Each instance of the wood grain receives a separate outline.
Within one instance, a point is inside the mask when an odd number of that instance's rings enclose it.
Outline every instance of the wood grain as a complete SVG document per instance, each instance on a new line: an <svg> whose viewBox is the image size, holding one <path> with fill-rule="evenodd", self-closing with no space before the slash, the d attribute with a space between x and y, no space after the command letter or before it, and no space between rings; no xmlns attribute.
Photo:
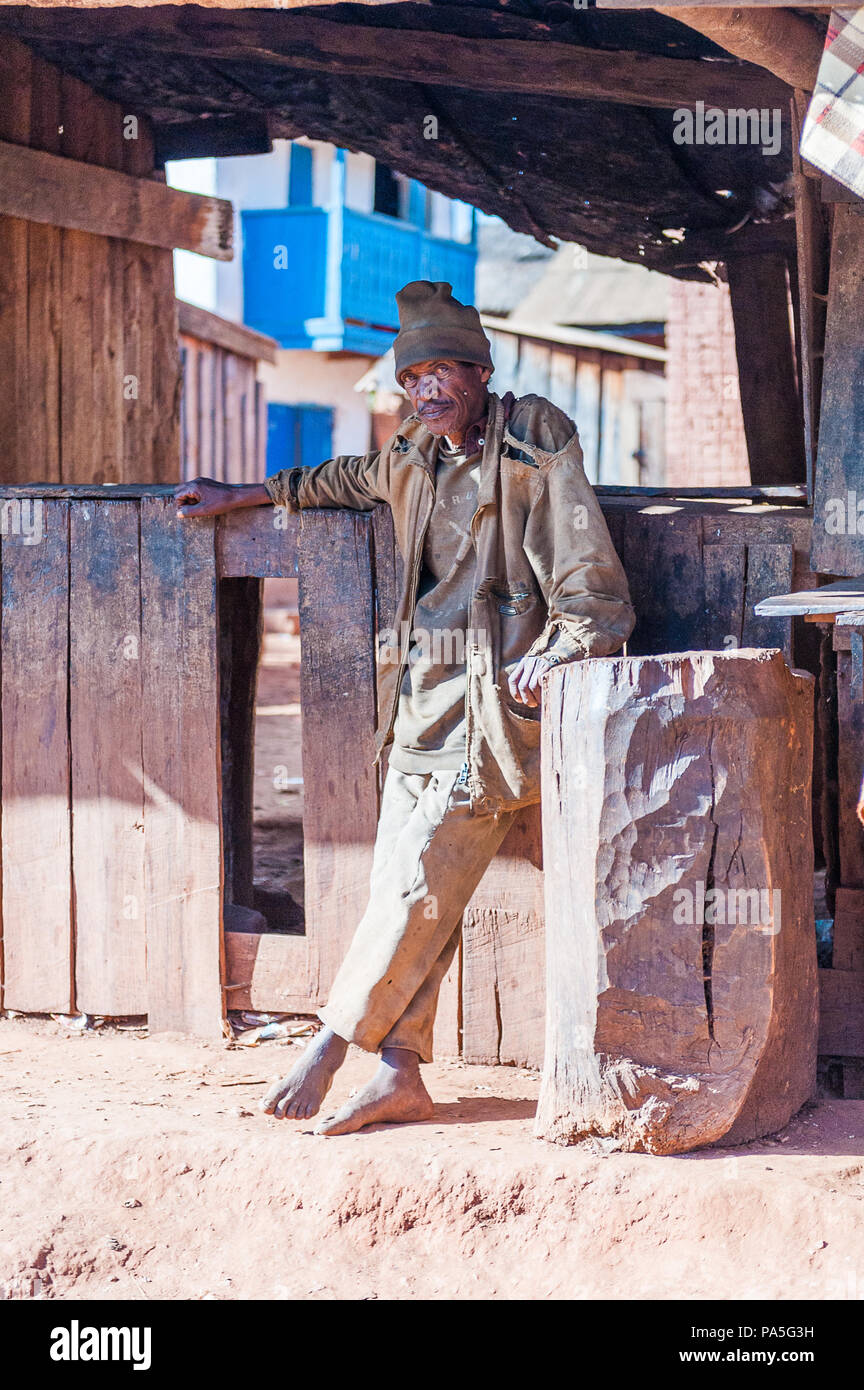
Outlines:
<svg viewBox="0 0 864 1390"><path fill-rule="evenodd" d="M47 501L28 510L24 504L5 504L2 549L2 838L5 1008L28 1012L70 1012L74 1005L72 982L72 893L67 676L69 585L68 503Z"/></svg>
<svg viewBox="0 0 864 1390"><path fill-rule="evenodd" d="M144 857L144 792L142 762L142 695L139 551L139 508L136 502L83 502L72 505L70 516L70 723L76 935L75 975L78 1007L87 1013L114 1016L147 1013Z"/></svg>
<svg viewBox="0 0 864 1390"><path fill-rule="evenodd" d="M547 1027L544 1075L535 1133L562 1144L595 1135L611 1148L673 1154L716 1142L738 1143L781 1128L810 1095L815 1081L817 1013L816 951L812 920L812 837L810 815L813 678L790 673L780 653L742 651L586 661L552 671L545 684L543 826L546 869ZM717 892L722 912L710 907Z"/></svg>
<svg viewBox="0 0 864 1390"><path fill-rule="evenodd" d="M319 510L302 513L298 545L300 639L303 656L301 679L306 929L310 940L310 996L322 1003L368 901L368 883L377 824L378 801L374 746L376 703L373 645L374 607L371 562L371 525L368 517L345 510Z"/></svg>
<svg viewBox="0 0 864 1390"><path fill-rule="evenodd" d="M104 236L112 236L165 249L183 248L221 261L231 260L233 227L231 204L209 196L188 193L149 179L139 179L115 170L0 141L0 212L20 218Z"/></svg>
<svg viewBox="0 0 864 1390"><path fill-rule="evenodd" d="M159 711L159 717L144 719L143 744L148 1013L151 1031L174 1029L207 1037L221 1036L223 1014L222 973L222 868L218 678L218 623L213 520L190 523L177 519L172 499L146 498L141 503L142 668L144 709Z"/></svg>

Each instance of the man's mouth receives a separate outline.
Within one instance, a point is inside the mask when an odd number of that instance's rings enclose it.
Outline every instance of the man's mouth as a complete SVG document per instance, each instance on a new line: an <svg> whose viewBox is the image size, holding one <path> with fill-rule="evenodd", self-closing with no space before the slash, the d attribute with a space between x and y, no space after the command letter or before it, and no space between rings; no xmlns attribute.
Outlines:
<svg viewBox="0 0 864 1390"><path fill-rule="evenodd" d="M420 415L427 418L438 418L450 412L451 407L448 403L443 405L429 405L421 407L419 411Z"/></svg>

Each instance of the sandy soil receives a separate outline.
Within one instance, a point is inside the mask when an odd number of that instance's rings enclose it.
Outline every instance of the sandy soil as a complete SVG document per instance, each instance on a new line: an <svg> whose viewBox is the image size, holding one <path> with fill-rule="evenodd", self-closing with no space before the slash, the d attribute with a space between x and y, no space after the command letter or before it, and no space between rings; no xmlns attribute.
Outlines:
<svg viewBox="0 0 864 1390"><path fill-rule="evenodd" d="M0 1054L6 1078L0 1099L0 1292L7 1298L80 1296L126 1299L697 1298L863 1298L864 1294L864 1101L835 1101L808 1108L776 1139L739 1149L665 1158L554 1148L530 1136L539 1078L525 1071L441 1062L424 1069L437 1109L430 1122L329 1139L257 1112L259 1094L294 1058L297 1046L272 1042L253 1048L107 1030L72 1037L50 1019L0 1019ZM328 1100L328 1111L362 1083L375 1062L353 1051Z"/></svg>

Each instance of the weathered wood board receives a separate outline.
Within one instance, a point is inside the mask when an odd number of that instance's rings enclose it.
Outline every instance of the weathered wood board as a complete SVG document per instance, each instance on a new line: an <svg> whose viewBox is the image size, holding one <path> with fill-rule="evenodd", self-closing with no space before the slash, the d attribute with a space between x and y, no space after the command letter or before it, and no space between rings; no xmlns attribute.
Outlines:
<svg viewBox="0 0 864 1390"><path fill-rule="evenodd" d="M551 672L544 693L543 831L546 868L547 993L546 1059L535 1133L560 1144L595 1136L608 1147L670 1154L717 1142L737 1143L780 1129L811 1094L815 1079L818 999L812 909L812 839L809 796L812 750L812 677L791 673L780 654L743 649L737 652L591 660Z"/></svg>
<svg viewBox="0 0 864 1390"><path fill-rule="evenodd" d="M861 218L852 208L838 203L834 215L819 434L814 499L812 566L816 572L852 576L864 574L864 524L859 534L857 505L864 497L864 407L859 386L864 374L864 337L860 331L864 316L864 241ZM850 526L848 500L851 493L852 501Z"/></svg>
<svg viewBox="0 0 864 1390"><path fill-rule="evenodd" d="M4 1006L26 1012L68 1012L73 1008L72 945L73 940L67 676L69 600L69 503L37 500L28 507L17 499L2 503L3 530L0 563L2 570L2 849L2 891Z"/></svg>
<svg viewBox="0 0 864 1390"><path fill-rule="evenodd" d="M313 519L302 517L298 540L299 607L302 660L300 697L303 710L304 844L305 902L315 921L310 937L309 986L311 998L322 1003L366 905L378 809L377 774L373 765L376 700L374 657L374 596L371 563L371 528L367 518L348 511L320 510Z"/></svg>
<svg viewBox="0 0 864 1390"><path fill-rule="evenodd" d="M115 1016L147 1013L144 859L144 788L142 772L142 677L140 617L139 514L137 502L93 501L70 507L70 606L69 645L70 739L73 837L72 841L76 912L75 969L77 1007L85 1013Z"/></svg>
<svg viewBox="0 0 864 1390"><path fill-rule="evenodd" d="M145 497L141 503L142 672L144 709L160 713L143 721L143 749L148 1012L151 1031L178 1029L210 1037L221 1036L223 1015L222 870L220 761L218 615L213 520L202 520L190 525L177 518L173 500Z"/></svg>

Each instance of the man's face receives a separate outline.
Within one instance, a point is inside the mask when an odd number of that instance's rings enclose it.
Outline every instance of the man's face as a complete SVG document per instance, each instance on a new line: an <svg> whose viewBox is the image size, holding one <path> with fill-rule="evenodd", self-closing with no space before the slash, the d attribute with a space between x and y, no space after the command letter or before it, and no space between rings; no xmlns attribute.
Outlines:
<svg viewBox="0 0 864 1390"><path fill-rule="evenodd" d="M488 410L488 393L486 385L491 375L488 367L445 359L437 359L418 363L402 370L398 379L408 395L414 410L429 430L436 436L445 435L459 443L471 425L483 418Z"/></svg>

